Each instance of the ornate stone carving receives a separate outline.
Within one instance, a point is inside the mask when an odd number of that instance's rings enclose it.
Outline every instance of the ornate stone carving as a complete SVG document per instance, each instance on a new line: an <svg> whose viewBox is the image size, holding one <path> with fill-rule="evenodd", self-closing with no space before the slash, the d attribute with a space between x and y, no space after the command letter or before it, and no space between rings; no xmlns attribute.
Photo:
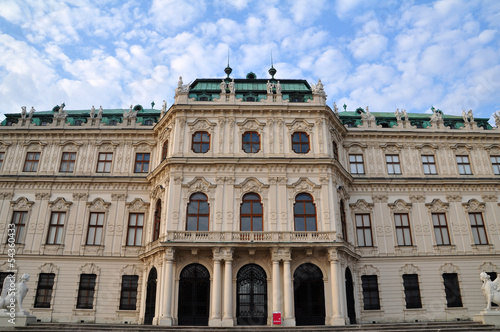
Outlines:
<svg viewBox="0 0 500 332"><path fill-rule="evenodd" d="M388 196L386 195L373 195L372 198L373 202L376 203L387 203L388 201Z"/></svg>
<svg viewBox="0 0 500 332"><path fill-rule="evenodd" d="M49 208L54 211L68 211L73 203L71 202L67 202L64 198L60 197L55 200L48 203Z"/></svg>
<svg viewBox="0 0 500 332"><path fill-rule="evenodd" d="M313 193L314 193L314 190L320 189L322 185L317 185L307 178L302 177L294 183L290 185L287 185L287 188L292 189L294 194L302 192Z"/></svg>
<svg viewBox="0 0 500 332"><path fill-rule="evenodd" d="M73 193L73 200L76 201L87 201L88 197L88 194L86 193Z"/></svg>
<svg viewBox="0 0 500 332"><path fill-rule="evenodd" d="M253 177L245 179L242 183L234 186L235 188L240 190L241 194L244 194L250 192L262 193L269 188L269 185L266 185L261 182L256 178L254 177Z"/></svg>
<svg viewBox="0 0 500 332"><path fill-rule="evenodd" d="M38 200L42 200L51 198L50 197L50 193L35 193L35 198Z"/></svg>
<svg viewBox="0 0 500 332"><path fill-rule="evenodd" d="M111 194L111 199L114 201L125 201L127 197L127 194Z"/></svg>
<svg viewBox="0 0 500 332"><path fill-rule="evenodd" d="M145 202L140 198L135 198L133 201L125 204L128 211L131 212L145 212L147 211L150 204Z"/></svg>
<svg viewBox="0 0 500 332"><path fill-rule="evenodd" d="M102 199L101 198L97 198L93 200L95 201L89 202L87 202L87 205L90 211L95 212L107 212L111 203L106 202Z"/></svg>
<svg viewBox="0 0 500 332"><path fill-rule="evenodd" d="M271 258L273 261L280 260L286 261L287 260L291 260L291 249L287 248L272 248L270 249L271 253Z"/></svg>
<svg viewBox="0 0 500 332"><path fill-rule="evenodd" d="M447 201L452 202L461 202L462 200L462 196L457 194L450 194L452 195L447 195L446 197Z"/></svg>
<svg viewBox="0 0 500 332"><path fill-rule="evenodd" d="M400 275L405 274L418 274L420 273L420 269L416 266L412 264L407 264L400 268Z"/></svg>
<svg viewBox="0 0 500 332"><path fill-rule="evenodd" d="M431 203L427 203L425 204L431 213L438 213L440 212L445 213L448 211L449 207L449 203L444 203L439 199L434 199Z"/></svg>
<svg viewBox="0 0 500 332"><path fill-rule="evenodd" d="M372 203L368 203L363 199L357 199L359 200L355 203L348 204L350 205L351 211L355 213L360 212L370 213L373 209L374 204Z"/></svg>
<svg viewBox="0 0 500 332"><path fill-rule="evenodd" d="M483 283L481 287L482 292L485 297L487 304L485 310L487 311L491 310L491 304L492 302L500 306L500 277L498 277L493 281L491 281L490 276L484 271L480 273L480 279Z"/></svg>
<svg viewBox="0 0 500 332"><path fill-rule="evenodd" d="M12 209L17 210L30 210L34 202L30 201L26 198L25 197L21 197L16 200L17 201L12 201L10 202Z"/></svg>
<svg viewBox="0 0 500 332"><path fill-rule="evenodd" d="M314 124L309 123L305 120L301 119L296 119L291 123L287 123L286 125L290 134L297 131L302 131L307 133L311 135Z"/></svg>
<svg viewBox="0 0 500 332"><path fill-rule="evenodd" d="M193 179L193 180L186 184L183 184L182 187L187 190L187 194L189 195L195 192L203 192L211 196L212 193L215 189L216 187L217 186L207 181L205 178L201 177L197 177Z"/></svg>
<svg viewBox="0 0 500 332"><path fill-rule="evenodd" d="M216 260L220 260L231 261L233 258L234 249L233 248L221 247L217 247L212 249L213 255L213 259Z"/></svg>
<svg viewBox="0 0 500 332"><path fill-rule="evenodd" d="M498 196L494 194L483 194L481 197L484 202L490 202L494 203L498 201Z"/></svg>
<svg viewBox="0 0 500 332"><path fill-rule="evenodd" d="M484 212L485 210L485 203L481 203L475 199L472 199L465 203L462 204L467 212Z"/></svg>

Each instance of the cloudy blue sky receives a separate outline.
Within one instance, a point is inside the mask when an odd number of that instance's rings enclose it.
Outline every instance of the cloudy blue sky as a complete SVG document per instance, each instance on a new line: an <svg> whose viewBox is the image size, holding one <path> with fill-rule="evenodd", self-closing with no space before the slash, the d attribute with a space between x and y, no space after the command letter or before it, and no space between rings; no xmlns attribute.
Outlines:
<svg viewBox="0 0 500 332"><path fill-rule="evenodd" d="M22 105L45 111L65 101L66 109L89 109L93 105L108 108L128 108L129 104L148 106L155 100L158 109L163 99L171 106L178 77L182 75L185 83L201 77L223 77L229 48L233 77L243 77L252 70L259 77L268 77L272 51L278 78L303 78L312 83L321 78L328 96L327 104L347 105L348 110L369 105L371 111L393 112L398 108L420 113L428 111L431 106L442 109L446 114L461 114L462 109L473 109L476 117L489 117L500 108L500 0L444 0L440 1L380 0L161 0L0 0L0 121L3 113L20 112Z"/></svg>

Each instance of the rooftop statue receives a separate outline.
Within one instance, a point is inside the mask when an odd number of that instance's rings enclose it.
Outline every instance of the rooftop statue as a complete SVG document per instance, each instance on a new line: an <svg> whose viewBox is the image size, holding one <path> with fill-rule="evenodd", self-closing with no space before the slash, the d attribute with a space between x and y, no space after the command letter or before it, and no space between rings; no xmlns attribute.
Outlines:
<svg viewBox="0 0 500 332"><path fill-rule="evenodd" d="M35 111L34 107L32 105L32 107L29 113L29 116L28 116L30 120L32 118L33 114Z"/></svg>
<svg viewBox="0 0 500 332"><path fill-rule="evenodd" d="M95 108L93 105L90 111L90 118L94 118L95 114Z"/></svg>
<svg viewBox="0 0 500 332"><path fill-rule="evenodd" d="M280 81L277 81L276 86L276 92L277 94L281 94L282 93L282 89L281 86Z"/></svg>
<svg viewBox="0 0 500 332"><path fill-rule="evenodd" d="M96 118L101 119L103 114L103 109L101 105L99 108L99 110Z"/></svg>
<svg viewBox="0 0 500 332"><path fill-rule="evenodd" d="M491 304L492 302L496 304L500 305L500 277L498 277L493 281L491 281L490 276L484 271L480 273L480 279L483 283L481 287L482 292L486 299L487 305L485 309L487 311L491 310Z"/></svg>
<svg viewBox="0 0 500 332"><path fill-rule="evenodd" d="M224 94L226 93L226 87L227 85L223 79L220 84L221 93Z"/></svg>
<svg viewBox="0 0 500 332"><path fill-rule="evenodd" d="M26 118L27 111L26 110L26 106L22 106L21 118L24 119Z"/></svg>
<svg viewBox="0 0 500 332"><path fill-rule="evenodd" d="M495 112L493 115L495 120L495 124L499 129L500 127L500 111L499 113Z"/></svg>
<svg viewBox="0 0 500 332"><path fill-rule="evenodd" d="M268 94L272 94L273 84L268 80L266 85L267 93Z"/></svg>
<svg viewBox="0 0 500 332"><path fill-rule="evenodd" d="M235 83L233 78L228 84L230 92L231 93L235 93Z"/></svg>

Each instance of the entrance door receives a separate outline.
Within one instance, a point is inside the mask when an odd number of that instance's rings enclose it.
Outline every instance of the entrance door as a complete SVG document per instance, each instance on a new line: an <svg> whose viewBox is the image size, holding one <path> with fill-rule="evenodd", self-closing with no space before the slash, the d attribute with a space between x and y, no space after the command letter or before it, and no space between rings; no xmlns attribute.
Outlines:
<svg viewBox="0 0 500 332"><path fill-rule="evenodd" d="M237 325L267 325L267 279L265 271L259 266L255 264L249 264L242 267L239 271L237 277Z"/></svg>
<svg viewBox="0 0 500 332"><path fill-rule="evenodd" d="M325 313L324 286L323 275L320 269L315 265L310 263L306 263L299 266L294 273L294 293L295 313L296 325L325 325Z"/></svg>
<svg viewBox="0 0 500 332"><path fill-rule="evenodd" d="M156 292L157 277L157 273L156 268L153 267L150 272L148 277L147 284L146 297L145 310L144 325L151 325L155 314Z"/></svg>
<svg viewBox="0 0 500 332"><path fill-rule="evenodd" d="M190 264L183 269L180 276L179 285L178 319L178 325L207 326L209 318L210 278L208 270L203 266L199 264Z"/></svg>
<svg viewBox="0 0 500 332"><path fill-rule="evenodd" d="M350 322L350 324L356 324L355 299L354 301L354 291L352 275L349 268L346 268L345 277L346 293L347 311Z"/></svg>

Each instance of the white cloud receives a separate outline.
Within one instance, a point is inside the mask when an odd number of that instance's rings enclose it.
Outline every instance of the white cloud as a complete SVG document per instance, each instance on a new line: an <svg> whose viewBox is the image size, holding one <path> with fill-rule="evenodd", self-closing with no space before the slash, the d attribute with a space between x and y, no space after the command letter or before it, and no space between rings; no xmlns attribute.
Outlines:
<svg viewBox="0 0 500 332"><path fill-rule="evenodd" d="M205 0L153 0L149 13L152 17L152 22L155 26L167 29L175 29L186 26L197 21L204 16L206 8Z"/></svg>
<svg viewBox="0 0 500 332"><path fill-rule="evenodd" d="M300 23L304 24L309 25L313 24L314 20L324 12L325 0L291 0L290 13L293 17L294 21Z"/></svg>

